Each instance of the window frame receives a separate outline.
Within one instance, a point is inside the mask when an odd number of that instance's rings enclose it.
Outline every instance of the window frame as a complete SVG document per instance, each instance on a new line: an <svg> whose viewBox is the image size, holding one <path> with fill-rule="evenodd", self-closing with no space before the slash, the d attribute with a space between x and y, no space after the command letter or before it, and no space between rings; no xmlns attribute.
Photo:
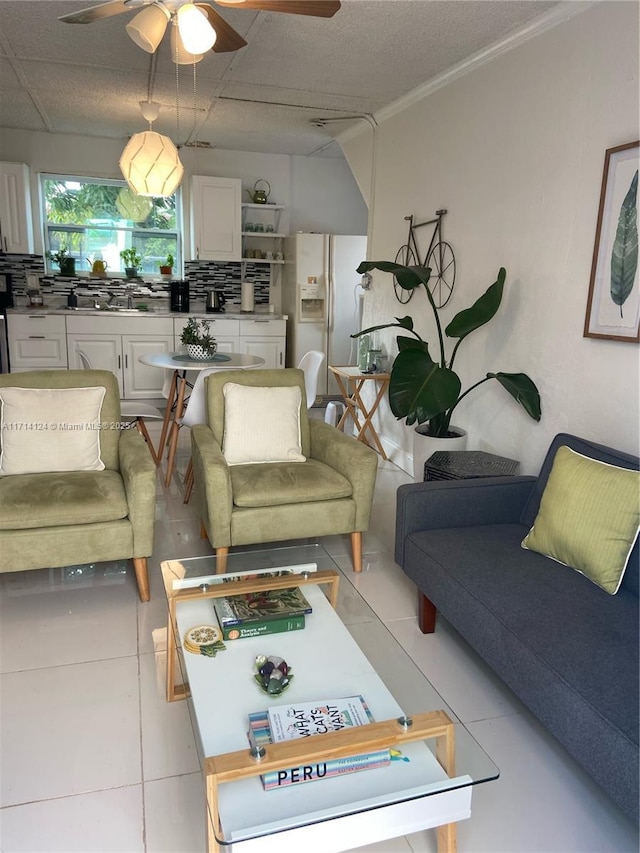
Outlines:
<svg viewBox="0 0 640 853"><path fill-rule="evenodd" d="M45 273L49 275L60 274L48 255L51 250L50 231L84 234L93 227L100 231L100 226L60 223L50 222L47 217L47 203L45 191L45 182L49 180L64 182L92 183L101 186L114 186L127 188L129 184L123 179L106 178L95 176L62 174L51 172L39 172L40 215ZM174 193L176 226L175 230L121 226L109 226L109 230L114 230L118 232L163 237L175 237L177 247L174 253L174 275L182 269L183 259L182 247L184 232L182 210L182 197L181 186ZM123 268L107 269L106 276L111 279L121 279L125 278L123 261L119 260ZM139 276L144 280L162 280L158 267L156 272L140 271ZM91 273L90 269L76 269L76 277L89 278Z"/></svg>

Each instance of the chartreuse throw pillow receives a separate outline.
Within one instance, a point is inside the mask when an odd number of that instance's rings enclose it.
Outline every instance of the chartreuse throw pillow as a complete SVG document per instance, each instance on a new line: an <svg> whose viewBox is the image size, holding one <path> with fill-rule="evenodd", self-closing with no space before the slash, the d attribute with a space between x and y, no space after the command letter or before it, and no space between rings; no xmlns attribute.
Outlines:
<svg viewBox="0 0 640 853"><path fill-rule="evenodd" d="M301 433L300 424L301 392L299 386L246 386L236 383L227 383L223 386L224 402L224 429L222 450L228 465L282 462L305 462L306 458L301 451Z"/></svg>
<svg viewBox="0 0 640 853"><path fill-rule="evenodd" d="M106 390L104 386L51 389L37 388L5 387L0 389L0 432L2 447L0 455L0 476L71 471L99 471L105 468L100 453L100 413Z"/></svg>
<svg viewBox="0 0 640 853"><path fill-rule="evenodd" d="M530 531L521 544L525 548L543 554L584 574L608 593L614 595L618 590L640 527L640 473L595 460L562 446L557 451L549 478L543 493L538 514Z"/></svg>

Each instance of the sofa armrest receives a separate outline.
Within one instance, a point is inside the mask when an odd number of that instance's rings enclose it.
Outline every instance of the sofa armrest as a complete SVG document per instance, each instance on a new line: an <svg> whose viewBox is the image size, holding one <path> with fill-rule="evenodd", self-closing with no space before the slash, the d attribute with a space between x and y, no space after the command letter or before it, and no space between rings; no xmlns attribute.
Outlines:
<svg viewBox="0 0 640 853"><path fill-rule="evenodd" d="M119 438L118 449L120 473L123 479L129 512L129 516L133 529L133 541L134 557L149 557L153 551L156 493L156 467L145 441L135 429L122 430Z"/></svg>
<svg viewBox="0 0 640 853"><path fill-rule="evenodd" d="M504 523L509 524L518 523L537 478L532 476L517 476L429 482L403 485L397 489L395 549L395 561L402 567L404 559L404 549L406 537L415 531Z"/></svg>
<svg viewBox="0 0 640 853"><path fill-rule="evenodd" d="M202 521L205 525L211 545L215 548L231 546L232 485L229 469L220 446L209 427L203 424L192 426L191 431L192 454L194 469L194 487Z"/></svg>
<svg viewBox="0 0 640 853"><path fill-rule="evenodd" d="M310 419L311 458L318 460L339 472L351 483L353 499L356 505L355 531L364 531L368 529L377 472L378 456L376 452L361 442L322 421Z"/></svg>

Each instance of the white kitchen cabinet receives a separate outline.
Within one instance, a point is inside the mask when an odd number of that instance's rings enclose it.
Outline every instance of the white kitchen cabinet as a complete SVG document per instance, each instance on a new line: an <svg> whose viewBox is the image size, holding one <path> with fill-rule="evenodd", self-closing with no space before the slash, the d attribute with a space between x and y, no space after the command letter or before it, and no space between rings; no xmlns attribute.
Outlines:
<svg viewBox="0 0 640 853"><path fill-rule="evenodd" d="M266 361L262 368L279 368L284 367L284 358L286 338L286 321L273 319L240 320L240 352L260 357Z"/></svg>
<svg viewBox="0 0 640 853"><path fill-rule="evenodd" d="M241 198L242 188L240 179L222 178L207 176L193 176L191 186L191 216L192 258L197 260L240 261L242 256L241 217Z"/></svg>
<svg viewBox="0 0 640 853"><path fill-rule="evenodd" d="M147 354L172 351L174 346L173 318L152 318L76 316L67 318L67 341L69 368L79 368L83 366L77 350L84 352L93 368L108 370L114 373L118 379L121 397L125 399L160 398L164 379L164 371L142 364L139 357Z"/></svg>
<svg viewBox="0 0 640 853"><path fill-rule="evenodd" d="M9 314L7 318L7 328L9 344L9 358L12 371L20 369L67 368L66 326L65 328L65 317L39 313L24 315Z"/></svg>
<svg viewBox="0 0 640 853"><path fill-rule="evenodd" d="M0 167L0 250L7 253L30 254L34 253L33 228L31 202L29 170L27 164L1 162Z"/></svg>

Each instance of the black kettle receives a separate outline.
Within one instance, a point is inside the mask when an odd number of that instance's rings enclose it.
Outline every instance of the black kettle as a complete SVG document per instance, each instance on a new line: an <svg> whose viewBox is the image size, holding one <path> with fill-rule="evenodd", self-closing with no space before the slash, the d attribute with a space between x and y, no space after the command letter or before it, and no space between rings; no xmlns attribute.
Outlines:
<svg viewBox="0 0 640 853"><path fill-rule="evenodd" d="M225 297L223 293L214 289L208 290L206 301L206 313L217 313L224 312Z"/></svg>

